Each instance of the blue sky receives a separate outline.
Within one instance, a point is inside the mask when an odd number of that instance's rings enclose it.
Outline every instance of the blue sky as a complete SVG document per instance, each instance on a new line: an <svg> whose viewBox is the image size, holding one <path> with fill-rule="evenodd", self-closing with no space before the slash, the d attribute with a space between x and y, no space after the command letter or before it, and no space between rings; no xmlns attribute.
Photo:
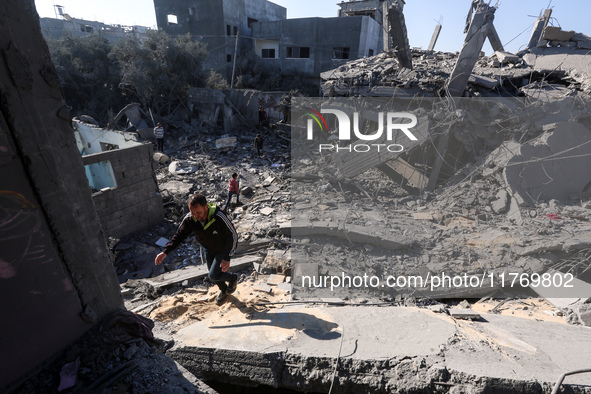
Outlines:
<svg viewBox="0 0 591 394"><path fill-rule="evenodd" d="M500 37L507 50L515 52L527 43L536 18L549 4L553 11L551 24L562 28L591 35L591 0L498 0L498 10L495 15L495 26ZM472 0L406 0L404 11L410 43L412 47L427 48L437 21L442 21L442 30L435 50L460 51L465 36L463 32L466 17ZM40 17L55 17L54 4L63 5L65 12L76 18L95 20L112 24L156 26L153 0L34 0ZM337 1L317 0L275 0L274 3L286 7L288 18L315 17L335 17L338 11ZM488 55L493 51L487 42L484 49ZM494 0L490 4L497 4Z"/></svg>

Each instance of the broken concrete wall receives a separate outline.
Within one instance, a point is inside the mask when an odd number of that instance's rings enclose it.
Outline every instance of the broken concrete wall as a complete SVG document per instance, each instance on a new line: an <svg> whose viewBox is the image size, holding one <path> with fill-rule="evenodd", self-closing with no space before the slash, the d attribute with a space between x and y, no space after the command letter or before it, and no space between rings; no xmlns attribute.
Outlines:
<svg viewBox="0 0 591 394"><path fill-rule="evenodd" d="M392 5L389 7L387 15L389 28L388 32L391 39L393 48L395 48L395 54L401 66L408 69L412 69L412 58L403 11L404 1L394 1Z"/></svg>
<svg viewBox="0 0 591 394"><path fill-rule="evenodd" d="M529 54L524 55L523 60L530 66L539 71L575 70L579 73L584 75L588 78L591 74L588 70L591 63L588 50L575 48L536 48L531 50Z"/></svg>
<svg viewBox="0 0 591 394"><path fill-rule="evenodd" d="M146 31L151 30L147 27L141 26L133 26L111 25L100 22L73 18L64 13L64 19L46 18L40 18L41 26L43 37L48 38L61 39L67 36L79 37L83 37L95 34L99 34L111 42L114 43L124 38L136 36L141 38L145 36Z"/></svg>
<svg viewBox="0 0 591 394"><path fill-rule="evenodd" d="M153 149L151 144L145 144L139 146L115 150L84 156L83 161L85 166L101 162L109 162L114 176L114 187L108 188L95 192L92 196L101 225L106 236L119 238L158 223L164 218L164 211L153 168Z"/></svg>
<svg viewBox="0 0 591 394"><path fill-rule="evenodd" d="M231 101L236 109L241 113L249 124L253 126L258 125L258 110L260 106L264 107L270 122L275 122L283 119L283 113L276 107L280 102L282 97L289 92L265 92L246 89L248 90L235 90L231 92L227 91L228 97Z"/></svg>
<svg viewBox="0 0 591 394"><path fill-rule="evenodd" d="M123 307L120 291L114 270L109 261L109 252L91 198L91 194L74 137L71 120L49 52L43 39L33 1L8 0L2 3L0 18L0 46L4 61L0 63L0 168L3 175L0 179L0 297L3 301L0 307L2 322L0 326L0 391L64 348L90 328L94 322Z"/></svg>
<svg viewBox="0 0 591 394"><path fill-rule="evenodd" d="M190 110L197 113L199 122L203 125L211 127L216 127L221 120L225 130L231 127L231 119L228 119L226 115L226 104L224 92L218 90L201 88L190 88L188 94L189 99L190 101L188 105Z"/></svg>
<svg viewBox="0 0 591 394"><path fill-rule="evenodd" d="M350 1L337 4L340 8L338 15L340 17L346 17L364 15L369 16L383 26L383 29L380 29L378 45L378 50L375 54L382 50L389 50L391 47L391 40L387 33L388 31L388 24L387 13L388 7L392 4L393 0L365 0L361 1Z"/></svg>
<svg viewBox="0 0 591 394"><path fill-rule="evenodd" d="M76 128L75 135L77 144L81 155L99 153L107 150L124 148L141 145L137 140L136 134L132 133L119 132L111 131L95 127L89 124L81 122L76 122Z"/></svg>
<svg viewBox="0 0 591 394"><path fill-rule="evenodd" d="M509 160L505 169L505 176L507 184L512 188L518 199L532 205L538 202L554 199L565 201L580 199L586 186L591 183L591 175L589 171L591 167L591 145L591 129L576 122L562 122L557 124L555 129L544 134L527 144L521 146L520 153Z"/></svg>

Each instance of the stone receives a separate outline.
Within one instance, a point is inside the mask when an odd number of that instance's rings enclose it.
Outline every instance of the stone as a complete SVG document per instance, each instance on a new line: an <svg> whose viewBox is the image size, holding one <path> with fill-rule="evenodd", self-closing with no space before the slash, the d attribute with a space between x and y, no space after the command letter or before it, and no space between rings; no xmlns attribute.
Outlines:
<svg viewBox="0 0 591 394"><path fill-rule="evenodd" d="M502 51L496 51L494 54L501 63L501 64L514 63L518 62L519 61L519 57L515 55L508 52Z"/></svg>
<svg viewBox="0 0 591 394"><path fill-rule="evenodd" d="M154 243L157 245L163 247L165 247L169 240L163 237L161 237Z"/></svg>
<svg viewBox="0 0 591 394"><path fill-rule="evenodd" d="M174 175L181 175L190 174L196 172L198 169L196 165L195 166L196 163L189 162L173 161L169 166L169 172Z"/></svg>
<svg viewBox="0 0 591 394"><path fill-rule="evenodd" d="M262 284L262 283L254 286L253 288L255 291L259 291L267 293L271 293L272 292L272 288L266 284Z"/></svg>
<svg viewBox="0 0 591 394"><path fill-rule="evenodd" d="M164 164L170 160L169 156L166 155L166 154L159 152L155 152L153 155L153 160L156 162L160 164Z"/></svg>
<svg viewBox="0 0 591 394"><path fill-rule="evenodd" d="M288 294L291 294L293 291L293 284L289 283L279 283L276 288L284 291Z"/></svg>
<svg viewBox="0 0 591 394"><path fill-rule="evenodd" d="M275 180L275 177L271 176L268 176L263 182L263 187L267 187L271 185Z"/></svg>
<svg viewBox="0 0 591 394"><path fill-rule="evenodd" d="M416 212L418 213L413 213L413 219L418 220L434 220L433 213L429 212Z"/></svg>
<svg viewBox="0 0 591 394"><path fill-rule="evenodd" d="M480 318L481 317L478 313L471 309L467 308L462 308L464 309L450 309L448 310L451 316L458 319L471 320L476 320Z"/></svg>
<svg viewBox="0 0 591 394"><path fill-rule="evenodd" d="M277 285L284 282L285 280L285 275L273 274L269 276L266 283L269 285Z"/></svg>
<svg viewBox="0 0 591 394"><path fill-rule="evenodd" d="M507 212L507 210L509 203L508 193L504 190L500 190L497 194L496 197L497 199L492 202L491 205L494 212L498 214L502 214Z"/></svg>
<svg viewBox="0 0 591 394"><path fill-rule="evenodd" d="M219 149L232 149L236 147L237 142L237 138L235 137L226 137L228 138L223 138L215 140L216 148Z"/></svg>
<svg viewBox="0 0 591 394"><path fill-rule="evenodd" d="M267 216L271 214L274 210L274 209L269 207L265 207L265 208L260 209L260 213Z"/></svg>
<svg viewBox="0 0 591 394"><path fill-rule="evenodd" d="M547 26L544 32L543 39L551 41L567 41L571 39L575 35L575 31L565 31L558 27L551 26Z"/></svg>

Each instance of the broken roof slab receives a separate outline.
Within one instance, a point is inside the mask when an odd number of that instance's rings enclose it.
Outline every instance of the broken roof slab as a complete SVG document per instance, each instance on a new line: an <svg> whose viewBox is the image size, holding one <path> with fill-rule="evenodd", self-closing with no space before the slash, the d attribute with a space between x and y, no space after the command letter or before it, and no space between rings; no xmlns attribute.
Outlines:
<svg viewBox="0 0 591 394"><path fill-rule="evenodd" d="M175 345L168 353L192 372L236 382L267 385L309 391L328 390L337 357L338 361L335 383L338 390L403 391L411 387L417 390L427 390L434 381L446 381L455 386L480 390L491 384L510 391L525 384L548 390L562 373L581 368L590 354L581 351L581 344L591 342L591 331L587 328L483 313L480 321L458 321L449 316L417 308L363 306L325 307L307 308L295 305L286 308L246 314L228 304L222 321L204 320L179 330L175 337ZM569 378L569 384L591 384L591 375L577 375ZM549 338L567 338L571 340L558 342ZM507 359L520 361L507 363Z"/></svg>

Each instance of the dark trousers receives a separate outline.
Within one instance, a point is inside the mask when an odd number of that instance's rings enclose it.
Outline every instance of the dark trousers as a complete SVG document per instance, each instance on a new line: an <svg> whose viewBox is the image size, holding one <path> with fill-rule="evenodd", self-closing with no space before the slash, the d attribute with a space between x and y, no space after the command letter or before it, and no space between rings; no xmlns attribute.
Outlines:
<svg viewBox="0 0 591 394"><path fill-rule="evenodd" d="M225 206L223 210L226 211L226 210L230 204L231 200L233 195L236 195L236 203L239 204L239 196L237 192L233 191L229 191L227 200Z"/></svg>
<svg viewBox="0 0 591 394"><path fill-rule="evenodd" d="M228 272L223 272L220 265L223 259L223 253L217 253L206 251L208 250L202 247L200 248L202 263L205 262L207 265L209 271L208 275L210 279L214 281L221 291L225 293L227 289L227 285L226 283L236 278L237 274L232 273Z"/></svg>
<svg viewBox="0 0 591 394"><path fill-rule="evenodd" d="M164 138L158 138L156 139L157 145L157 151L163 152L164 142Z"/></svg>

